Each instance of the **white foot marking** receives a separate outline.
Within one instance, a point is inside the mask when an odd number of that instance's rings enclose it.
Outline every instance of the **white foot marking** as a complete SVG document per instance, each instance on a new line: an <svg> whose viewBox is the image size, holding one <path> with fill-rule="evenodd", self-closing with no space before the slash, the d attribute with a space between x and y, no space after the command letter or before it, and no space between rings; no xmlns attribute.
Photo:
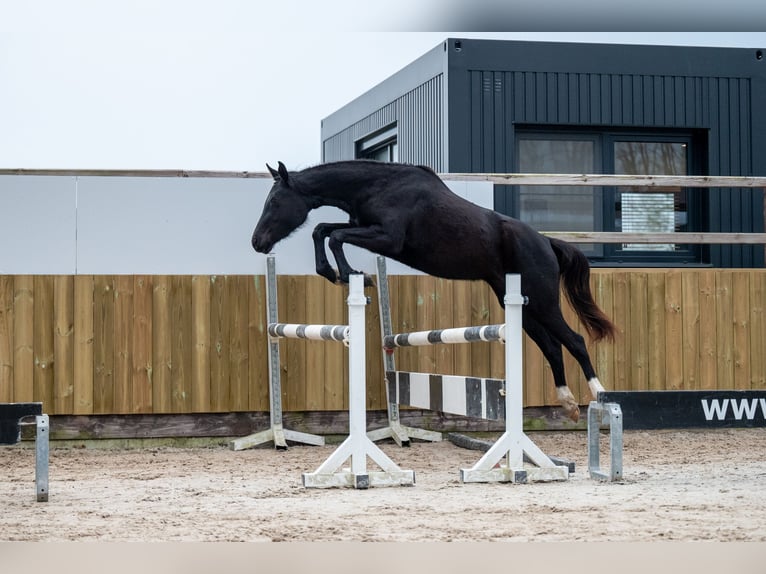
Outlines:
<svg viewBox="0 0 766 574"><path fill-rule="evenodd" d="M589 386L591 394L593 398L597 398L599 392L603 392L606 391L596 376L588 381Z"/></svg>

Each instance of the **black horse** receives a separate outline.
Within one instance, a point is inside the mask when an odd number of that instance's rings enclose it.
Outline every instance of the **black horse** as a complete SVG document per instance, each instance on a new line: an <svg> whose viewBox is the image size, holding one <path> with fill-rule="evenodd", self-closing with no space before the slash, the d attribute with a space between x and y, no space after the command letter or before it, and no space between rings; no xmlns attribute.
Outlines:
<svg viewBox="0 0 766 574"><path fill-rule="evenodd" d="M528 295L529 301L523 309L523 328L542 351L551 366L559 400L569 417L578 421L579 408L565 381L562 345L575 357L582 369L594 396L603 389L597 377L582 337L569 327L562 315L559 302L559 285L563 282L566 294L578 316L593 339L613 338L616 328L594 302L589 286L590 266L582 252L566 242L544 236L522 222L472 203L453 193L432 170L427 167L358 160L323 164L290 174L281 161L277 171L266 165L275 179L252 237L252 245L257 252L266 253L305 222L310 211L321 206L333 206L350 214L348 223L319 223L313 232L317 273L333 282L347 283L352 270L344 254L343 243L349 243L398 261L428 274L449 279L487 281L503 306L506 273L520 273L522 293ZM337 272L328 262L325 246L325 239L337 263Z"/></svg>

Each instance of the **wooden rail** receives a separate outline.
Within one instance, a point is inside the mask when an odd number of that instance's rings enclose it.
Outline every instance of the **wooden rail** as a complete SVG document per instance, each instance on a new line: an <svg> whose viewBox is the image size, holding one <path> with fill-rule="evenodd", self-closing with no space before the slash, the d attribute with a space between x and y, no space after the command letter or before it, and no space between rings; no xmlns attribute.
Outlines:
<svg viewBox="0 0 766 574"><path fill-rule="evenodd" d="M544 185L577 186L638 186L654 188L676 187L695 188L757 188L766 189L766 177L744 176L686 176L652 175L570 174L508 174L486 173L441 173L440 177L445 180L490 182L494 184L539 186ZM545 235L571 242L597 244L613 243L664 244L766 244L766 233L635 233L613 232L564 232L542 231ZM88 169L7 169L0 169L0 175L54 176L200 178L270 179L271 174L264 172L213 170L174 170Z"/></svg>

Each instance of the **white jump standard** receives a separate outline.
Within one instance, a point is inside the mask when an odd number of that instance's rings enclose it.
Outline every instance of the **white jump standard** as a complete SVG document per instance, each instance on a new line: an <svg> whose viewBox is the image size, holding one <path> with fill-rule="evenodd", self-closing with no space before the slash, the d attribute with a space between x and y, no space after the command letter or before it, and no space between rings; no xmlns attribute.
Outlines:
<svg viewBox="0 0 766 574"><path fill-rule="evenodd" d="M462 482L504 482L523 483L537 481L568 480L569 467L556 464L536 446L523 431L522 369L522 338L521 315L525 299L520 292L520 275L506 275L505 324L482 327L467 327L384 336L384 346L389 349L403 346L482 341L500 341L505 343L505 381L461 376L453 376L387 371L390 400L397 403L489 419L506 419L505 432L473 467L460 470ZM524 465L525 456L534 466Z"/></svg>
<svg viewBox="0 0 766 574"><path fill-rule="evenodd" d="M355 274L350 276L349 295L347 300L349 325L313 325L270 322L267 327L271 339L270 346L277 346L276 354L272 351L269 365L270 373L279 372L278 338L296 338L320 341L342 342L348 347L349 361L349 436L316 471L302 474L303 486L316 488L351 487L361 489L376 486L414 485L414 471L402 470L379 448L366 435L366 373L365 350L366 341L365 310L368 300L364 294L363 275ZM276 280L268 282L267 295L271 301L275 300ZM382 470L367 470L367 456ZM273 256L268 257L270 275L273 271ZM342 465L350 459L350 467L341 469ZM276 313L269 318L276 319Z"/></svg>
<svg viewBox="0 0 766 574"><path fill-rule="evenodd" d="M375 486L414 485L415 479L413 471L400 469L366 434L366 414L365 347L366 343L365 310L368 300L364 294L363 275L355 274L350 276L348 303L349 324L347 329L349 356L349 436L323 464L315 472L303 474L303 486L320 488L349 486L360 489ZM380 467L382 471L367 471L367 456ZM342 464L350 458L351 466L339 472Z"/></svg>

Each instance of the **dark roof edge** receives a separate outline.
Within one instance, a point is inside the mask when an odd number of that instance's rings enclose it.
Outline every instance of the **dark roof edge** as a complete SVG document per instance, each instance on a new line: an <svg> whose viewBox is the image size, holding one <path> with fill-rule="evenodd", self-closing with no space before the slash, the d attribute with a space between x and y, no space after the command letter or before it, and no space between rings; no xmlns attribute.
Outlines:
<svg viewBox="0 0 766 574"><path fill-rule="evenodd" d="M345 129L350 125L389 104L408 92L444 72L446 64L445 40L403 68L331 114L322 120L321 132L323 141Z"/></svg>

